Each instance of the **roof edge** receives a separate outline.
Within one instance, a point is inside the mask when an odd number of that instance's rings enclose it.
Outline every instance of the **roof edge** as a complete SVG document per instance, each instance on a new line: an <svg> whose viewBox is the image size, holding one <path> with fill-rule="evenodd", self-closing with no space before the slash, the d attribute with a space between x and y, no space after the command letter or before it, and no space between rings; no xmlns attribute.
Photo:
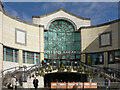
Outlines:
<svg viewBox="0 0 120 90"><path fill-rule="evenodd" d="M63 11L71 15L84 20L91 20L91 18L87 18L81 17L70 12L65 10L66 9L61 8L55 11L51 12L50 13L39 16L32 16L32 18L41 18L55 13L59 11Z"/></svg>
<svg viewBox="0 0 120 90"><path fill-rule="evenodd" d="M11 15L7 13L2 11L0 11L4 13L3 14L17 21L30 25L40 27L44 27L44 25L39 25L28 22L14 17L15 16L11 16Z"/></svg>
<svg viewBox="0 0 120 90"><path fill-rule="evenodd" d="M109 25L120 21L120 19L118 19L105 23L97 25L90 26L84 27L80 27L79 30L81 29L94 28L102 26Z"/></svg>

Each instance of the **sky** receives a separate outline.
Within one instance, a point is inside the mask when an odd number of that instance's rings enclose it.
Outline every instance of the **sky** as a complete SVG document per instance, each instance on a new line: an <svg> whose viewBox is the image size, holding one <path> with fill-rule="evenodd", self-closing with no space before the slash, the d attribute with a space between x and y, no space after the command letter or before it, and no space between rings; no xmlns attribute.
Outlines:
<svg viewBox="0 0 120 90"><path fill-rule="evenodd" d="M96 25L104 23L108 21L109 18L112 21L118 19L118 3L116 2L3 2L5 12L15 17L18 16L18 18L28 22L31 22L32 24L32 16L38 16L46 14L57 10L61 8L62 8L76 15L86 18L91 18L91 25Z"/></svg>

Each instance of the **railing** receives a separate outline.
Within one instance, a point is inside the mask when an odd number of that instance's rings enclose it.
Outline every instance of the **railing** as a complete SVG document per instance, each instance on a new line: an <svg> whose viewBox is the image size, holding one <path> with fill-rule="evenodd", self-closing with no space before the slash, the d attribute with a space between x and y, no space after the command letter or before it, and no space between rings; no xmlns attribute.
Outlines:
<svg viewBox="0 0 120 90"><path fill-rule="evenodd" d="M77 60L77 63L75 63L76 61L73 62L72 60L71 66L72 68L77 67L79 67L81 65L85 68L83 69L88 69L86 70L91 69L92 70L92 74L96 72L97 73L104 73L102 74L106 77L110 77L109 78L120 82L120 71L118 70L113 69L109 68L104 68L97 66L90 66L83 63L79 61L79 63ZM15 75L17 71L23 71L23 81L27 81L27 77L30 76L31 78L31 75L34 71L35 73L38 72L40 73L41 68L42 68L46 69L48 65L47 64L48 63L49 64L52 62L48 62L45 64L43 66L42 63L36 65L30 66L26 67L28 66L19 67L15 67L7 69L3 71L2 72L4 76L6 73L12 73L12 75ZM110 76L112 75L110 74L115 74L116 76L114 78ZM55 66L59 69L61 67L59 66Z"/></svg>

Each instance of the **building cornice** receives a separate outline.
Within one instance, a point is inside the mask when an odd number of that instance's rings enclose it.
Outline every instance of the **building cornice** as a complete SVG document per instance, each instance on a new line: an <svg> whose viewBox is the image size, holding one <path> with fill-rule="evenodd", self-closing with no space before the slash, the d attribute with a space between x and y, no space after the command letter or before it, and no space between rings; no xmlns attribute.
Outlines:
<svg viewBox="0 0 120 90"><path fill-rule="evenodd" d="M79 30L84 29L88 29L86 28L90 29L88 28L94 28L102 26L109 25L120 21L120 19L119 19L109 22L97 25L84 27L80 27Z"/></svg>
<svg viewBox="0 0 120 90"><path fill-rule="evenodd" d="M45 17L58 12L61 11L63 11L71 15L84 20L92 20L90 18L86 18L78 16L72 13L65 10L61 8L57 10L47 14L39 16L32 16L32 18L40 18Z"/></svg>

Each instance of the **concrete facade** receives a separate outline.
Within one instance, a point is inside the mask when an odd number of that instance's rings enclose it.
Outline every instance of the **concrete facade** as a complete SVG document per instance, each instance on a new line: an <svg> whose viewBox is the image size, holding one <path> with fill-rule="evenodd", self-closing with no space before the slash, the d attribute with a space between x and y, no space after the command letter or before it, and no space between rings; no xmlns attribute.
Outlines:
<svg viewBox="0 0 120 90"><path fill-rule="evenodd" d="M73 22L74 23L76 27L76 31L81 27L86 26L90 26L91 25L91 21L90 18L86 18L80 17L69 12L63 9L59 9L59 10L49 13L45 15L39 16L33 16L33 23L36 24L40 25L44 25L44 28L48 30L49 28L50 23L55 20L60 19L65 19L71 22L72 23Z"/></svg>
<svg viewBox="0 0 120 90"><path fill-rule="evenodd" d="M18 50L18 63L14 62L8 62L3 60L3 53L4 52L0 53L2 57L0 58L2 58L0 62L1 66L1 70L2 70L16 66L18 66L22 67L23 65L27 65L27 66L32 65L34 64L27 64L23 63L23 51L26 51L35 52L39 53L40 59L39 61L42 62L40 61L44 60L44 30L48 30L49 29L49 25L55 20L59 20L64 19L72 23L76 27L76 31L80 30L81 36L81 61L84 62L86 61L86 54L88 53L105 52L104 55L106 57L104 63L106 65L104 65L106 68L108 62L106 61L108 56L107 51L115 50L119 50L120 49L119 28L120 20L117 20L103 24L95 26L89 26L91 25L91 21L90 18L84 18L73 14L63 9L59 9L59 10L53 12L45 15L39 16L33 16L33 24L20 20L9 15L3 11L0 11L0 44L2 48L1 49L3 52L3 46L13 48ZM109 46L104 47L100 47L100 41L99 36L104 33L108 33L106 32L110 32L112 36L111 45ZM17 39L16 33L17 29L18 29L23 32L25 32L26 38L25 43L27 44L20 44L16 42L16 37ZM14 64L14 66L11 65ZM7 68L6 66L7 64Z"/></svg>
<svg viewBox="0 0 120 90"><path fill-rule="evenodd" d="M109 65L108 62L108 53L109 51L120 50L120 20L117 20L99 25L95 26L91 26L91 22L90 18L84 18L73 14L63 9L59 9L59 10L53 12L45 15L39 16L33 16L33 24L24 21L11 16L1 10L0 13L0 72L6 69L19 66L19 67L23 67L24 65L29 66L31 66L35 64L31 64L23 63L23 52L26 51L32 52L39 53L39 59L40 63L43 59L44 61L44 31L49 29L50 24L55 20L61 20L61 19L65 20L69 22L75 27L75 31L80 31L81 37L81 61L85 63L86 61L86 55L90 53L96 53L103 52L104 54L104 64L101 66L106 67L119 65L119 63ZM4 53L3 52L4 47L7 47L12 48L18 50L18 62L13 62L5 61L3 57ZM102 35L107 33L111 34L110 35L110 45L102 47L101 48L100 37ZM43 77L40 77L41 82L40 82L42 87L44 86L43 81ZM2 81L2 73L0 73L0 81ZM25 83L23 83L24 87L30 87ZM22 37L25 36L25 38ZM0 84L1 86L3 85L1 84ZM31 80L30 83L32 82Z"/></svg>
<svg viewBox="0 0 120 90"><path fill-rule="evenodd" d="M118 45L118 32L119 34L118 27L118 22L120 21L115 21L117 22L110 23L107 25L103 25L96 27L98 26L94 27L95 26L88 27L84 28L86 27L81 28L81 52L84 53L100 52L104 51L115 50L120 49ZM103 33L107 33L105 32L112 32L112 46L100 47L99 44L99 35Z"/></svg>
<svg viewBox="0 0 120 90"><path fill-rule="evenodd" d="M85 27L80 28L81 36L81 54L82 52L81 58L87 57L84 55L91 53L96 53L103 52L104 54L104 67L108 67L112 65L108 65L108 52L111 51L120 50L119 43L119 31L120 33L119 26L120 20L116 20L111 22L110 22L95 26ZM105 34L107 33L110 33L111 35L110 39L111 45L101 47L100 44L100 35ZM82 59L81 61L85 62L86 61ZM105 42L107 42L106 40Z"/></svg>
<svg viewBox="0 0 120 90"><path fill-rule="evenodd" d="M40 59L44 60L44 38L43 34L44 34L43 30L44 26L40 25L37 25L29 23L26 22L13 17L9 15L4 12L0 11L0 46L1 54L0 52L1 57L0 62L0 68L4 70L4 69L7 69L13 67L18 66L22 67L23 65L23 51L27 51L32 52L42 53ZM18 50L18 64L13 64L16 62L12 62L4 61L3 58L3 48L4 46L7 47L13 48ZM16 29L20 29L21 31L26 32L26 45L20 44L16 42ZM6 64L8 64L7 68L6 68Z"/></svg>

